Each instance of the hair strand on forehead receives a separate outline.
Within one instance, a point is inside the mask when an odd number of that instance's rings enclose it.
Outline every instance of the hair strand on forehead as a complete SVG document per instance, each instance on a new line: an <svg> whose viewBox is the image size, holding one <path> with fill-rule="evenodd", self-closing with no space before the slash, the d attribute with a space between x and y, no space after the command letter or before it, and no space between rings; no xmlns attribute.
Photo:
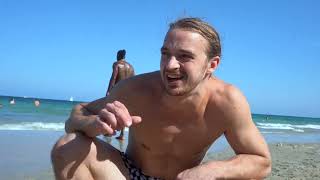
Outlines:
<svg viewBox="0 0 320 180"><path fill-rule="evenodd" d="M173 30L174 29L181 29L198 33L204 37L208 42L209 46L207 49L207 55L209 59L213 58L213 57L217 56L221 57L221 47L219 34L217 32L213 27L206 22L203 21L199 18L182 18L170 24L169 31Z"/></svg>

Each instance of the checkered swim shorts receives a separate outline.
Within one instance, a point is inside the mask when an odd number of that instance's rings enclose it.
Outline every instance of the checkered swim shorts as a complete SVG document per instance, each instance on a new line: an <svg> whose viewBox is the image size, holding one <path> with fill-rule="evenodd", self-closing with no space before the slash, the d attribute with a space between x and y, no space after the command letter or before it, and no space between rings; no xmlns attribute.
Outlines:
<svg viewBox="0 0 320 180"><path fill-rule="evenodd" d="M121 156L124 163L126 167L129 171L129 174L130 180L162 180L159 178L157 178L146 175L140 169L136 167L135 166L125 153L124 153L120 151Z"/></svg>

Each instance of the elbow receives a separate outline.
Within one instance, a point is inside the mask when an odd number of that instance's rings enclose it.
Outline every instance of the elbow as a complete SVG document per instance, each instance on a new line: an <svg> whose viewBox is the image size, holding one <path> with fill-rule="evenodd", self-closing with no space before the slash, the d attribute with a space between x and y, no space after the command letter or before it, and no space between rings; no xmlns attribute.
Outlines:
<svg viewBox="0 0 320 180"><path fill-rule="evenodd" d="M65 132L67 133L71 133L75 131L70 127L72 127L71 122L72 124L72 120L76 113L82 106L81 104L78 104L74 106L71 112L69 117L65 122Z"/></svg>
<svg viewBox="0 0 320 180"><path fill-rule="evenodd" d="M261 174L261 179L263 179L270 175L272 170L272 162L270 157L265 157L262 167Z"/></svg>
<svg viewBox="0 0 320 180"><path fill-rule="evenodd" d="M266 159L268 160L268 164L266 170L266 177L270 175L272 170L272 163L271 158Z"/></svg>

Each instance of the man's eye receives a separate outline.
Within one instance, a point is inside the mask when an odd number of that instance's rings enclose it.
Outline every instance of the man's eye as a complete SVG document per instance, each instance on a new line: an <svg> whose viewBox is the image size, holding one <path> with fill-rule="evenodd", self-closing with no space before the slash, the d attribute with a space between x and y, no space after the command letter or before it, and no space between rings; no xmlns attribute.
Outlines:
<svg viewBox="0 0 320 180"><path fill-rule="evenodd" d="M186 54L182 54L181 56L180 54L180 58L184 60L188 60L192 59L192 56Z"/></svg>

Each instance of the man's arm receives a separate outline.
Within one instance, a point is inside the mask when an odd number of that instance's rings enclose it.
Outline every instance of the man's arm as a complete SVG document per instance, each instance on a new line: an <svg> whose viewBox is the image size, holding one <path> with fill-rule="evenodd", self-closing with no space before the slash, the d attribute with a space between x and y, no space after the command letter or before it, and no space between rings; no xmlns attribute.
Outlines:
<svg viewBox="0 0 320 180"><path fill-rule="evenodd" d="M107 98L103 98L98 100L97 100L90 103L82 103L75 106L74 107L71 113L69 118L66 122L65 125L65 131L68 133L75 132L77 131L85 133L86 135L90 137L94 137L100 134L102 134L106 133L106 129L108 129L100 119L98 113L104 108L106 103L107 103Z"/></svg>
<svg viewBox="0 0 320 180"><path fill-rule="evenodd" d="M252 119L249 105L246 99L238 89L231 87L230 94L230 102L229 107L226 112L228 115L228 124L227 128L225 132L225 136L227 140L235 152L236 156L228 161L229 166L234 173L230 174L230 173L225 175L232 175L235 177L239 177L244 179L248 178L261 179L266 177L271 171L271 156L267 145L263 137L254 123Z"/></svg>
<svg viewBox="0 0 320 180"><path fill-rule="evenodd" d="M271 159L267 144L255 125L252 120L251 114L248 102L239 90L232 86L229 86L227 90L226 95L227 100L224 106L225 111L224 111L227 127L225 132L225 136L227 140L235 152L236 156L226 161L208 163L207 166L216 169L216 174L220 174L223 178L232 179L236 178L241 179L261 179L265 177L270 173L271 169Z"/></svg>
<svg viewBox="0 0 320 180"><path fill-rule="evenodd" d="M107 90L106 97L110 92L110 91L113 87L115 85L116 79L118 75L118 67L117 63L114 63L113 66L113 72L111 77L109 81L108 89Z"/></svg>
<svg viewBox="0 0 320 180"><path fill-rule="evenodd" d="M227 103L223 105L223 109L225 116L226 126L225 135L227 140L237 155L228 160L222 161L211 161L194 168L187 170L178 176L178 179L187 179L190 177L196 177L200 179L261 179L267 176L271 171L271 159L267 144L255 125L252 120L250 109L245 97L235 88L231 86L227 94ZM199 174L194 176L193 174Z"/></svg>
<svg viewBox="0 0 320 180"><path fill-rule="evenodd" d="M90 137L94 137L101 134L106 135L111 135L115 134L116 130L120 130L124 128L141 122L141 117L137 116L131 116L127 108L123 103L129 103L127 96L122 96L131 88L126 86L121 85L114 90L113 90L109 96L99 99L88 104L80 104L75 106L72 111L70 117L65 124L65 129L67 133L79 131L84 133Z"/></svg>

